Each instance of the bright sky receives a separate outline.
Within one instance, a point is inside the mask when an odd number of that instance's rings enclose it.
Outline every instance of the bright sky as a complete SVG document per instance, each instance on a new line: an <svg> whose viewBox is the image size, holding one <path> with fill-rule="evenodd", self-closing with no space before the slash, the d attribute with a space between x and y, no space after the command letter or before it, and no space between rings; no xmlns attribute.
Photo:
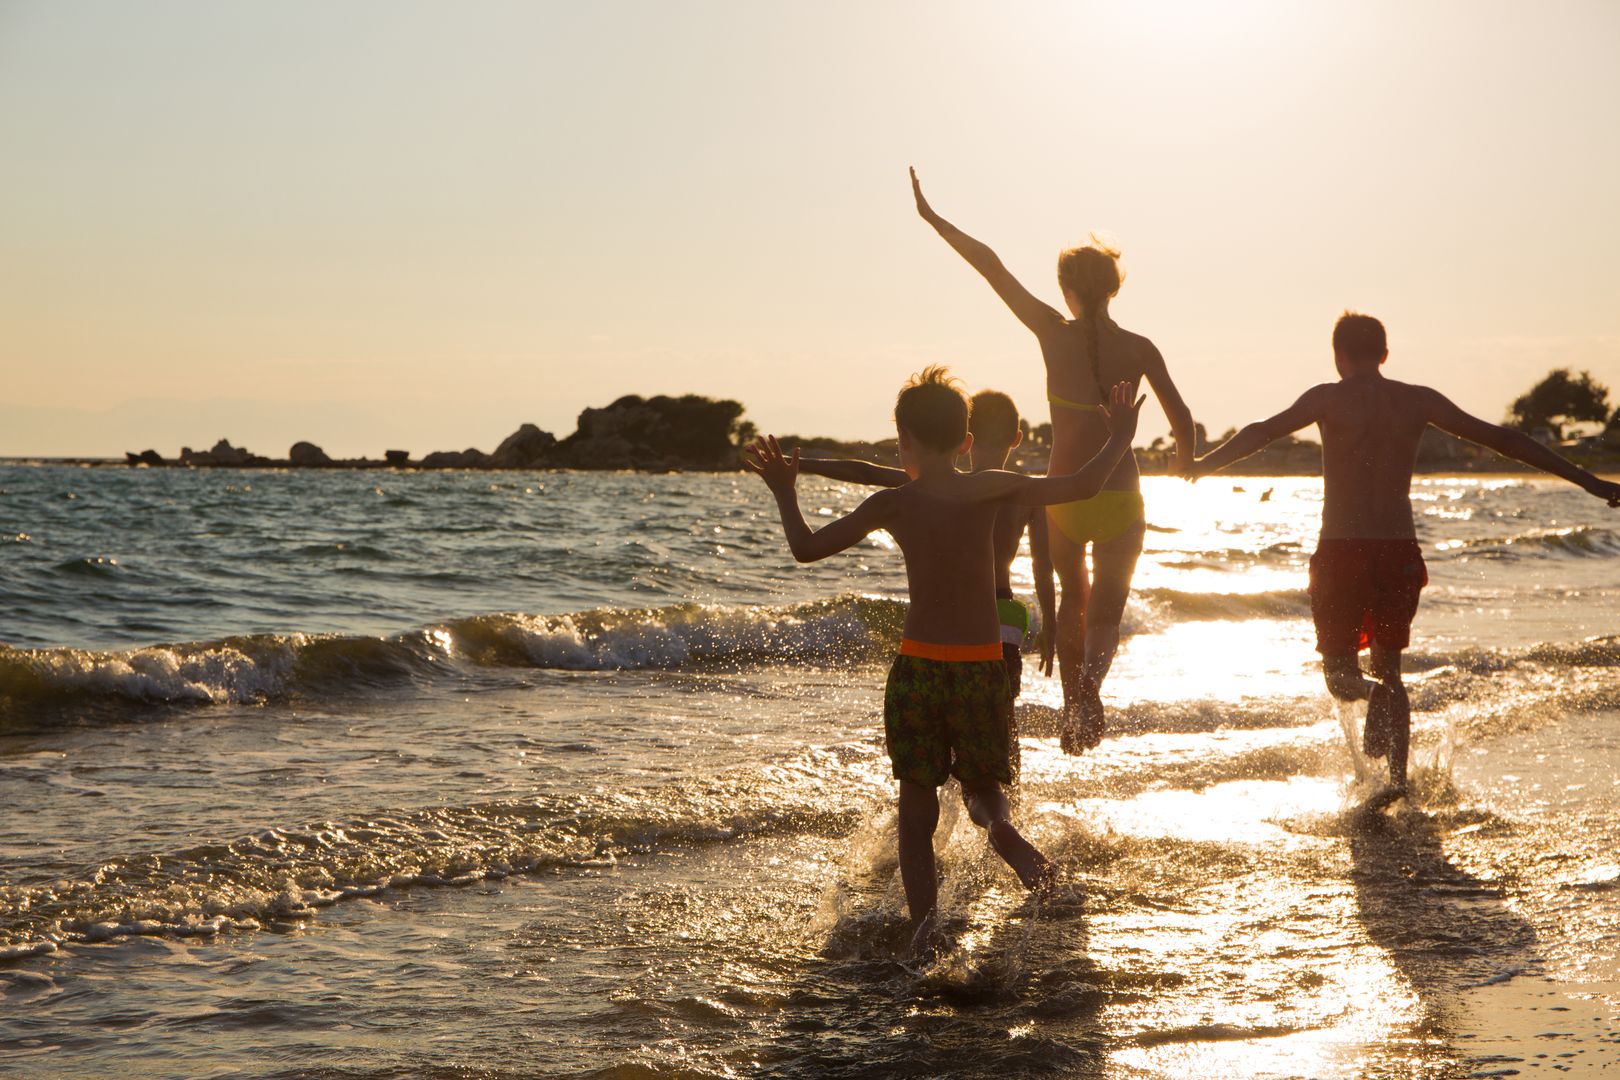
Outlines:
<svg viewBox="0 0 1620 1080"><path fill-rule="evenodd" d="M1030 288L1056 305L1055 254L1099 229L1122 246L1129 276L1113 313L1158 343L1195 414L1213 433L1284 405L1309 383L1331 378L1330 324L1347 305L1381 316L1391 332L1390 375L1435 384L1490 420L1553 365L1585 368L1620 392L1620 4L1457 2L866 3L706 2L494 3L0 0L0 454L112 454L231 440L272 455L307 437L336 455L492 446L524 420L566 435L580 410L631 392L734 396L765 430L874 437L889 433L893 392L913 369L943 360L974 386L995 385L1043 420L1041 363L1033 339L913 211L905 167L915 163L937 210L995 248ZM1143 440L1165 429L1150 406Z"/></svg>

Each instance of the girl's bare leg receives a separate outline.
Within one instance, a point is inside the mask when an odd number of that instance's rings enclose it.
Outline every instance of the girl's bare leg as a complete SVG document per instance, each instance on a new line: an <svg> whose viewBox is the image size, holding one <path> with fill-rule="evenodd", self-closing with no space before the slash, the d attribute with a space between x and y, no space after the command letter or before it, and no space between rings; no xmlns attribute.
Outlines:
<svg viewBox="0 0 1620 1080"><path fill-rule="evenodd" d="M1083 674L1100 687L1110 669L1119 644L1120 624L1145 536L1145 523L1139 522L1124 533L1107 541L1094 544L1092 552L1093 578L1086 620Z"/></svg>
<svg viewBox="0 0 1620 1080"><path fill-rule="evenodd" d="M1064 702L1061 744L1065 752L1076 753L1081 749L1074 737L1084 664L1087 613L1090 585L1085 559L1084 546L1075 544L1049 519L1049 543L1059 590L1055 647Z"/></svg>

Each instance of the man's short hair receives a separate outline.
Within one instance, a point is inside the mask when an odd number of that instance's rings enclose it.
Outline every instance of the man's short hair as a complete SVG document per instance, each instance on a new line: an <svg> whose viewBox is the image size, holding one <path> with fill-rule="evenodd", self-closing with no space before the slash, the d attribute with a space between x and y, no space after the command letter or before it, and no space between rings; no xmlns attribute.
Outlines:
<svg viewBox="0 0 1620 1080"><path fill-rule="evenodd" d="M1384 326L1379 320L1371 316L1346 310L1341 316L1334 327L1332 341L1334 352L1357 360L1381 361L1387 353L1387 340Z"/></svg>
<svg viewBox="0 0 1620 1080"><path fill-rule="evenodd" d="M986 389L974 394L970 400L969 429L974 436L976 445L982 442L987 446L1001 446L1010 445L1020 431L1020 417L1014 401L1006 393Z"/></svg>
<svg viewBox="0 0 1620 1080"><path fill-rule="evenodd" d="M933 364L908 380L897 397L894 414L897 425L925 448L936 451L955 451L965 439L968 431L969 404L955 379L951 377L944 366Z"/></svg>

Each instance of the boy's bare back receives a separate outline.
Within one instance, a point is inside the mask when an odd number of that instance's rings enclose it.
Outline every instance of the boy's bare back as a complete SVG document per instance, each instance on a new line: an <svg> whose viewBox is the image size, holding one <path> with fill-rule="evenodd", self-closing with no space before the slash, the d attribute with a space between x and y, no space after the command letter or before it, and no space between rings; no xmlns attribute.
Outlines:
<svg viewBox="0 0 1620 1080"><path fill-rule="evenodd" d="M1028 512L1028 508L1002 500L971 501L970 489L978 487L969 476L948 474L921 478L891 491L876 493L872 498L892 497L893 505L888 530L905 555L910 601L905 629L905 637L944 644L979 644L999 641L999 620L995 605L996 564L994 542L998 518Z"/></svg>

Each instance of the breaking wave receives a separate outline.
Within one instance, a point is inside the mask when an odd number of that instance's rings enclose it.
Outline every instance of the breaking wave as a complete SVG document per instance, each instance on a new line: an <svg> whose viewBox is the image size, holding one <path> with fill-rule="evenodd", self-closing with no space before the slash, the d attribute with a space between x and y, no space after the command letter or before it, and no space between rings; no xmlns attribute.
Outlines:
<svg viewBox="0 0 1620 1080"><path fill-rule="evenodd" d="M1538 558L1563 556L1582 557L1602 557L1620 555L1620 532L1600 526L1580 526L1562 529L1545 530L1507 538L1481 538L1451 541L1439 545L1435 550L1440 557L1513 559L1525 557Z"/></svg>
<svg viewBox="0 0 1620 1080"><path fill-rule="evenodd" d="M749 666L767 663L815 663L873 658L896 645L904 615L904 603L894 599L846 595L828 600L780 607L681 604L644 610L600 609L566 615L490 614L454 620L387 638L339 635L267 634L112 651L0 648L0 718L23 709L78 701L190 704L255 703L289 698L346 695L429 679L455 665L576 670L627 670Z"/></svg>

